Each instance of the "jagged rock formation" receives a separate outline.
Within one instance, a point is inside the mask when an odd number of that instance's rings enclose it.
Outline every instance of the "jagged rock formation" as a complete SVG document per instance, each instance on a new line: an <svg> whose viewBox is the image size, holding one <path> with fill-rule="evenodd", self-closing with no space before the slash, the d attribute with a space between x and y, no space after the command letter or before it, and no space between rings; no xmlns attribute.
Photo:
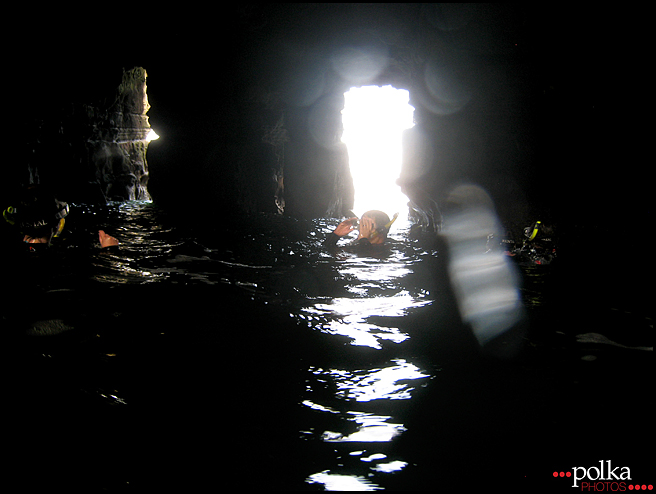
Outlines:
<svg viewBox="0 0 656 494"><path fill-rule="evenodd" d="M149 175L146 155L151 129L147 113L150 107L147 96L146 79L146 69L138 67L123 73L123 79L117 90L116 100L108 109L98 109L87 106L91 134L86 141L90 164L95 173L95 179L108 199L117 200L150 199L147 188Z"/></svg>
<svg viewBox="0 0 656 494"><path fill-rule="evenodd" d="M139 66L124 72L122 81L113 94L99 94L95 102L63 102L61 106L42 111L34 109L33 120L26 125L25 134L29 136L26 154L27 164L16 186L34 183L45 183L54 188L59 195L69 200L99 202L110 200L150 199L147 186L149 176L146 155L151 129L147 113L150 107L148 102L146 84L147 71Z"/></svg>

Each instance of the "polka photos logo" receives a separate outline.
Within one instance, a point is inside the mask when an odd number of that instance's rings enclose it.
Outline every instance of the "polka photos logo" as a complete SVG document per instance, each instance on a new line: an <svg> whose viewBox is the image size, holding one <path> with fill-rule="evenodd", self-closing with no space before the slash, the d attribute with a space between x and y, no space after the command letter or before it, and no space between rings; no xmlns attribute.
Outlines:
<svg viewBox="0 0 656 494"><path fill-rule="evenodd" d="M653 484L639 483L635 481L630 468L626 466L613 466L611 460L599 461L598 465L590 466L577 466L565 471L555 471L552 473L553 477L568 484L572 487L585 492L615 492L638 491L653 491Z"/></svg>

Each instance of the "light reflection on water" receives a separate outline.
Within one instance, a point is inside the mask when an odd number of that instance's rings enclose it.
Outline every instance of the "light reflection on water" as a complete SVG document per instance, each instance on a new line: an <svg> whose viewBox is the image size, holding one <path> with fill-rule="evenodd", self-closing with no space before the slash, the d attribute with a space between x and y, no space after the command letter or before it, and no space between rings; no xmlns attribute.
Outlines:
<svg viewBox="0 0 656 494"><path fill-rule="evenodd" d="M315 483L324 484L326 491L362 491L381 490L382 488L364 477L353 475L330 474L328 470L308 476L307 482L311 484Z"/></svg>
<svg viewBox="0 0 656 494"><path fill-rule="evenodd" d="M410 392L413 388L404 383L398 384L401 380L411 380L425 378L430 376L421 372L419 368L401 359L393 359L396 365L380 369L346 371L334 369L326 370L310 368L313 374L330 376L335 381L337 390L336 396L348 400L354 400L358 402L364 402L381 399L394 399L398 400L411 398Z"/></svg>
<svg viewBox="0 0 656 494"><path fill-rule="evenodd" d="M403 426L404 425L386 422L392 417L353 411L349 411L345 414L353 416L350 420L357 424L358 430L346 436L341 433L332 431L324 431L320 437L324 442L335 443L344 443L349 442L364 443L388 442L406 430Z"/></svg>
<svg viewBox="0 0 656 494"><path fill-rule="evenodd" d="M331 397L325 398L335 403L332 407L309 399L304 400L301 404L315 411L339 416L345 419L342 431L325 430L320 433L321 441L331 444L352 443L356 449L349 452L349 456L360 456L363 452L362 445L367 443L370 453L377 443L388 443L407 429L392 416L359 410L363 404L376 401L391 400L410 400L414 389L418 386L425 386L430 375L403 359L394 359L391 366L362 370L326 369L310 367L314 380L307 380L306 394L312 397L321 394L321 390L327 386L335 390ZM323 483L327 490L362 490L377 487L371 481L360 476L331 473L330 469L308 476L308 483ZM398 460L384 463L376 461L388 458L385 454L378 452L359 459L363 462L375 462L370 471L389 473L403 469L408 463ZM313 432L309 431L305 436L306 440L313 438Z"/></svg>
<svg viewBox="0 0 656 494"><path fill-rule="evenodd" d="M402 252L394 250L378 258L364 257L346 253L338 253L338 273L346 282L345 287L350 296L336 297L301 308L297 316L304 320L313 328L327 334L349 337L353 346L366 346L378 350L383 348L383 342L399 344L409 339L410 335L394 324L411 310L431 303L425 292L418 291L415 295L403 288L403 278L413 272L411 266L414 261ZM394 415L383 415L366 410L366 403L396 400L410 400L414 389L420 385L425 386L432 376L404 359L394 359L388 367L364 369L325 369L312 366L308 369L315 378L313 382L306 381L306 394L310 397L301 403L312 410L345 418L343 430L308 431L304 436L307 441L319 435L320 440L329 444L352 444L360 449L366 443L371 450L377 444L389 442L407 430ZM370 456L361 458L361 462L371 463L367 477L346 473L345 463L338 463L336 469L328 469L309 475L306 481L311 484L323 484L326 490L377 490L383 488L371 480L375 473L390 473L402 470L408 463L397 459L389 462L376 461L388 458L385 454L371 452ZM314 398L326 385L335 390L329 398L335 405L331 406ZM363 452L355 449L348 456L357 456ZM358 409L350 404L364 406L365 410Z"/></svg>
<svg viewBox="0 0 656 494"><path fill-rule="evenodd" d="M412 337L403 326L403 319L409 312L431 304L430 294L424 288L408 286L405 278L412 273L418 260L412 249L407 249L398 229L388 250L374 257L342 252L337 254L327 253L321 246L322 237L336 225L334 220L317 220L303 238L287 239L283 230L279 235L254 231L241 234L241 248L219 244L203 245L207 239L185 238L176 226L162 224L157 208L148 203L131 202L115 206L115 231L109 231L121 241L120 251L93 255L93 280L102 283L141 284L156 283L217 285L229 284L269 303L278 303L300 324L326 335L336 336L335 345L350 353L352 347L366 347L375 351L405 342ZM375 490L381 488L371 477L401 471L407 464L402 458L389 457L375 446L390 442L406 430L397 405L386 410L386 404L407 402L407 410L417 387L426 386L434 376L405 359L393 358L385 365L351 368L319 367L308 361L304 394L298 397L298 406L309 415L303 420L313 425L298 431L303 439L330 448L340 444L347 447L346 457L318 472L305 472L305 482L323 484L326 490ZM345 462L355 462L355 469L345 470ZM323 417L339 419L329 425ZM351 344L344 347L342 340L345 336Z"/></svg>
<svg viewBox="0 0 656 494"><path fill-rule="evenodd" d="M355 298L336 298L325 304L321 302L301 310L300 318L305 314L313 315L318 322L317 327L323 332L336 335L346 336L352 339L351 345L362 346L367 346L378 349L382 348L380 341L385 340L400 343L409 338L408 334L395 327L389 327L378 324L372 324L366 320L371 316L394 317L403 316L409 307L420 307L430 302L424 301L418 301L406 292L402 291L389 297Z"/></svg>
<svg viewBox="0 0 656 494"><path fill-rule="evenodd" d="M324 471L310 475L307 479L308 484L323 484L326 491L366 491L381 490L384 488L375 483L369 478L359 475L350 475L331 473L329 469ZM372 472L391 473L402 470L408 464L406 462L395 460L386 463L380 462L371 467L368 477L374 477ZM388 458L385 454L376 453L369 456L360 458L360 462L374 462ZM348 454L351 456L361 456L365 451L355 451Z"/></svg>
<svg viewBox="0 0 656 494"><path fill-rule="evenodd" d="M325 333L344 336L352 339L351 344L357 346L367 346L380 349L382 340L400 343L408 339L409 335L393 325L394 318L400 318L406 315L410 309L421 307L430 303L426 298L426 293L419 292L415 295L402 288L402 279L412 272L409 261L401 251L393 251L380 258L360 257L354 254L341 254L337 269L342 279L346 280L345 290L353 295L346 297L334 297L326 303L316 303L300 310L299 317L316 322L313 327ZM381 318L385 318L385 324L381 323ZM376 318L376 323L372 322L371 318Z"/></svg>
<svg viewBox="0 0 656 494"><path fill-rule="evenodd" d="M335 390L333 397L343 404L351 402L362 403L377 400L411 400L411 392L419 385L425 385L426 381L420 381L431 377L412 364L402 359L394 359L393 366L363 370L324 369L312 367L308 370L315 376L315 380L306 385L306 393L312 395L329 381ZM317 403L307 398L301 403L310 409L333 414L343 414L348 421L357 424L357 429L354 433L325 431L321 435L321 439L327 442L387 442L405 430L401 424L387 422L393 417L349 409L343 412L329 406Z"/></svg>
<svg viewBox="0 0 656 494"><path fill-rule="evenodd" d="M316 387L321 388L328 379L337 388L333 397L344 402L354 402L359 403L377 400L409 400L416 385L414 381L432 377L420 371L418 367L403 360L395 360L396 365L379 369L359 370L349 371L341 369L323 369L311 367L309 369L316 378L315 382L307 385L306 392L312 396ZM302 404L314 410L334 414L343 414L347 421L357 424L357 430L353 433L329 431L324 431L321 435L321 439L326 442L388 442L405 430L402 424L390 423L391 416L377 414L350 409L343 412L307 399ZM409 385L407 381L413 381L414 386Z"/></svg>

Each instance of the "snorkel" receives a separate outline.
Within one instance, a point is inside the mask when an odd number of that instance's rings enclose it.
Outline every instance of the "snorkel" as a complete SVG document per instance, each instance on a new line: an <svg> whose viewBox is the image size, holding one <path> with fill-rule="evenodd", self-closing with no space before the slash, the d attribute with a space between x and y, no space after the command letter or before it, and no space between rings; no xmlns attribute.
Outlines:
<svg viewBox="0 0 656 494"><path fill-rule="evenodd" d="M530 227L525 228L525 234L528 238L528 241L532 241L537 235L538 234L539 226L541 225L541 221L536 221L535 225L534 223L532 233Z"/></svg>
<svg viewBox="0 0 656 494"><path fill-rule="evenodd" d="M370 238L375 238L380 235L382 236L386 236L390 229L392 225L396 220L398 216L399 213L397 212L390 221L383 226L378 228L371 233Z"/></svg>
<svg viewBox="0 0 656 494"><path fill-rule="evenodd" d="M58 237L62 232L64 228L65 222L65 218L69 212L69 207L67 203L54 199L58 209L58 211L55 216L58 221L57 227L53 234L53 238Z"/></svg>
<svg viewBox="0 0 656 494"><path fill-rule="evenodd" d="M15 219L14 215L16 214L16 210L14 207L10 206L4 210L3 213L3 217L7 223L8 223L13 226L15 223Z"/></svg>

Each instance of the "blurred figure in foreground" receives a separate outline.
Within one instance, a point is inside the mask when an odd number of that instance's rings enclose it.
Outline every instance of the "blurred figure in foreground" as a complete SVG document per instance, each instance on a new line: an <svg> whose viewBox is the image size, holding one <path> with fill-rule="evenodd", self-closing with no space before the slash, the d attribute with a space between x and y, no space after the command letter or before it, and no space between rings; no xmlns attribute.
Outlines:
<svg viewBox="0 0 656 494"><path fill-rule="evenodd" d="M500 236L501 229L491 198L480 186L467 184L454 188L448 196L445 212L445 220L443 234L448 246L448 269L450 280L458 302L458 308L463 322L470 326L481 347L492 345L495 340L503 340L502 336L511 330L522 329L524 318L524 310L519 291L519 273L509 258L498 249L492 250L487 249L489 234ZM511 342L515 343L519 340L513 331ZM513 346L505 344L505 348L511 351Z"/></svg>

